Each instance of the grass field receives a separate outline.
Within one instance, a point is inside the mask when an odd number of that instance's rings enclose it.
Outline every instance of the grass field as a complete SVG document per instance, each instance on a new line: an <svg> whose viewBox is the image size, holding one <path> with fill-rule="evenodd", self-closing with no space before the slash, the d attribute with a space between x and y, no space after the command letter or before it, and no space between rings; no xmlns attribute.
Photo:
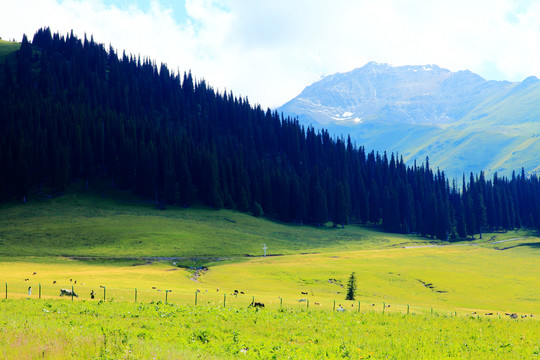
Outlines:
<svg viewBox="0 0 540 360"><path fill-rule="evenodd" d="M451 316L436 313L432 315L406 315L371 312L339 312L256 309L237 309L218 306L182 306L162 303L138 304L107 302L74 302L54 300L1 300L0 305L0 348L5 349L0 358L5 359L69 358L86 359L226 359L240 357L254 359L336 359L341 358L364 359L529 359L540 355L540 322L530 319L514 320Z"/></svg>
<svg viewBox="0 0 540 360"><path fill-rule="evenodd" d="M263 255L262 244L268 244L268 254L275 255L355 250L393 246L399 243L426 243L419 237L387 234L365 228L352 226L341 229L326 227L318 228L273 222L228 210L211 211L205 208L171 208L164 211L158 210L151 204L138 203L128 195L121 201L109 197L103 198L94 194L79 193L51 199L39 198L28 204L0 204L0 256L79 256L108 258L145 257L197 257L202 258Z"/></svg>
<svg viewBox="0 0 540 360"><path fill-rule="evenodd" d="M5 57L11 54L12 54L20 48L20 43L7 41L3 40L0 40L0 59L2 62L5 61Z"/></svg>
<svg viewBox="0 0 540 360"><path fill-rule="evenodd" d="M26 204L14 203L0 205L0 293L1 349L15 349L3 358L37 358L40 351L47 358L153 358L224 358L242 355L255 358L311 358L335 358L344 355L354 358L441 358L440 354L453 358L530 358L540 350L539 323L529 315L540 316L540 239L537 234L525 231L488 234L475 241L449 244L413 236L382 233L373 228L350 225L343 229L288 225L227 210L214 211L202 208L156 210L151 204L137 203L128 196L102 197L99 192L78 193L52 199L36 197ZM357 301L345 301L346 280L353 270L357 277ZM59 300L59 289L73 287L80 298ZM265 303L265 309L257 313L246 309L253 300ZM340 304L348 311L344 315L332 310ZM520 320L510 320L504 313L518 313ZM270 256L262 257L262 243L267 245ZM245 293L233 297L234 289ZM89 300L92 289L97 299Z"/></svg>

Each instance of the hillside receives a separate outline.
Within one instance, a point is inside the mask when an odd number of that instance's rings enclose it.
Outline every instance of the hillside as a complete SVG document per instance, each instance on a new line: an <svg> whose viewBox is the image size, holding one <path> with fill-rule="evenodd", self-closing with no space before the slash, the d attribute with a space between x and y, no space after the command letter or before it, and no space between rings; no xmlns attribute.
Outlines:
<svg viewBox="0 0 540 360"><path fill-rule="evenodd" d="M61 196L73 183L84 183L83 191L105 182L118 191L127 191L163 210L169 207L188 207L202 204L210 208L235 210L258 217L262 216L297 225L308 224L318 226L330 222L336 227L354 223L371 224L390 232L413 233L449 241L470 238L487 230L540 227L540 181L520 171L510 178L487 179L483 174L471 175L460 188L450 182L444 171L435 170L429 162L407 166L402 158L388 153L366 152L364 147L355 145L350 139L332 138L326 130L318 131L303 127L295 120L250 104L248 100L216 92L203 80L196 81L191 73L174 74L163 63L159 67L149 59L119 54L87 38L81 40L70 33L66 38L41 28L29 42L25 35L13 63L0 64L4 78L0 80L0 112L5 120L0 123L0 174L11 174L0 178L0 200L26 202L30 199Z"/></svg>
<svg viewBox="0 0 540 360"><path fill-rule="evenodd" d="M343 300L346 278L354 271L359 278L357 296L363 303L392 304L390 311L404 312L408 303L415 311L426 313L431 306L441 311L457 311L462 314L478 310L488 312L501 311L539 314L540 310L536 286L540 238L537 233L529 231L489 233L481 240L454 243L425 239L418 236L385 233L366 226L348 226L345 230L329 227L297 226L253 217L235 211L195 208L161 211L148 204L136 202L131 196L102 197L99 191L82 194L78 191L56 199L44 199L23 204L5 204L0 207L0 228L2 232L0 258L0 271L3 275L2 282L9 284L9 298L24 297L29 286L35 289L39 286L45 298L57 298L59 289L74 286L83 300L89 300L90 291L106 285L108 297L121 301L132 302L134 288L138 289L139 302L163 300L163 293L155 289L173 289L168 300L178 304L191 304L196 290L200 290L200 303L221 304L224 295L214 289L221 289L229 295L235 288L245 292L245 296L231 297L227 302L229 307L242 307L255 296L265 302L268 308L279 308L282 296L284 305L299 309L307 305L298 302L302 292L309 292L311 301L320 303L319 310L332 310L332 300ZM263 257L262 244L267 244L268 257ZM197 272L191 268L203 266L207 269Z"/></svg>
<svg viewBox="0 0 540 360"><path fill-rule="evenodd" d="M0 61L5 62L6 57L7 57L14 54L20 47L20 43L13 42L2 40L0 38Z"/></svg>
<svg viewBox="0 0 540 360"><path fill-rule="evenodd" d="M426 240L418 236L393 235L379 232L375 227L350 226L344 229L334 228L330 225L320 227L295 225L256 217L227 209L215 210L201 206L185 207L171 207L165 211L156 209L153 203L140 202L137 197L125 192L101 188L85 190L82 182L71 187L69 192L64 196L51 199L44 197L32 198L27 204L7 203L0 205L0 258L46 256L78 257L109 260L157 258L180 258L185 260L199 258L206 262L221 258L247 258L263 255L262 244L268 244L268 255L284 255L338 251L344 249L353 250L392 247L398 244L425 244Z"/></svg>
<svg viewBox="0 0 540 360"><path fill-rule="evenodd" d="M373 62L350 72L331 75L309 86L299 95L278 109L288 115L298 117L302 124L327 128L333 135L350 134L353 140L369 149L400 153L410 165L416 160L423 161L428 155L432 166L444 169L448 176L459 179L464 174L483 172L490 176L497 171L499 175L509 176L512 171L524 167L527 173L537 173L540 167L536 154L540 153L540 113L536 105L540 100L540 80L532 76L519 83L500 81L488 81L468 71L452 72L434 65L394 67Z"/></svg>

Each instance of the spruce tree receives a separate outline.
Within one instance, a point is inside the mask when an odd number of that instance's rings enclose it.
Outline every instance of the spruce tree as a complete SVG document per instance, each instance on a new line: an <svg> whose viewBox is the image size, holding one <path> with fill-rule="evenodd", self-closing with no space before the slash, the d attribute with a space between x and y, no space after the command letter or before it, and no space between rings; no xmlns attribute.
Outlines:
<svg viewBox="0 0 540 360"><path fill-rule="evenodd" d="M350 276L348 281L346 299L344 300L355 300L356 283L355 272L352 272Z"/></svg>

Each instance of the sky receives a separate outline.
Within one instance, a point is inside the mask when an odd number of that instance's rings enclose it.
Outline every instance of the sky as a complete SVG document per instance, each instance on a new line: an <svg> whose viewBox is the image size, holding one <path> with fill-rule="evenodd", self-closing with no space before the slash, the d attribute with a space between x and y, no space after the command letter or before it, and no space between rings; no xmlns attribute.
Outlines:
<svg viewBox="0 0 540 360"><path fill-rule="evenodd" d="M416 65L435 64L453 71L470 70L489 80L521 81L529 76L540 76L540 0L255 0L0 0L0 38L21 41L24 32L30 39L39 28L47 26L54 32L65 34L72 30L80 37L93 35L95 41L111 46L117 51L152 58L158 65L165 62L172 71L191 71L195 78L204 79L218 91L231 91L237 96L248 97L250 103L273 108L281 105L298 95L305 87L327 75L350 71L372 61L394 65Z"/></svg>

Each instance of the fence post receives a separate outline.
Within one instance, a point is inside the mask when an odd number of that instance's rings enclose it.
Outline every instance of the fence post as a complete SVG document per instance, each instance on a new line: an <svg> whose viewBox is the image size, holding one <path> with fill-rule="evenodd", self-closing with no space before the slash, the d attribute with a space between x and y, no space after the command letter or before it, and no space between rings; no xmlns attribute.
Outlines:
<svg viewBox="0 0 540 360"><path fill-rule="evenodd" d="M41 299L41 285L39 282L39 299Z"/></svg>
<svg viewBox="0 0 540 360"><path fill-rule="evenodd" d="M409 315L409 303L407 306L407 315Z"/></svg>
<svg viewBox="0 0 540 360"><path fill-rule="evenodd" d="M254 296L252 296L252 303L251 303L253 306L254 302Z"/></svg>
<svg viewBox="0 0 540 360"><path fill-rule="evenodd" d="M385 308L386 306L384 301L383 303L383 309L382 313L384 314L385 312Z"/></svg>
<svg viewBox="0 0 540 360"><path fill-rule="evenodd" d="M137 288L135 288L135 304L137 301Z"/></svg>
<svg viewBox="0 0 540 360"><path fill-rule="evenodd" d="M309 307L309 299L307 299L307 308L306 308L308 311Z"/></svg>
<svg viewBox="0 0 540 360"><path fill-rule="evenodd" d="M103 301L107 300L106 299L106 288L107 287L103 286L100 285L101 288L103 288Z"/></svg>
<svg viewBox="0 0 540 360"><path fill-rule="evenodd" d="M335 311L335 301L334 299L333 307L333 311Z"/></svg>
<svg viewBox="0 0 540 360"><path fill-rule="evenodd" d="M280 297L280 308L282 308L282 305L283 299L284 298Z"/></svg>
<svg viewBox="0 0 540 360"><path fill-rule="evenodd" d="M196 290L195 295L195 307L197 304L197 295L198 295Z"/></svg>
<svg viewBox="0 0 540 360"><path fill-rule="evenodd" d="M433 315L433 308L431 308L431 315Z"/></svg>
<svg viewBox="0 0 540 360"><path fill-rule="evenodd" d="M74 288L72 284L72 289L71 293L72 301L74 300Z"/></svg>
<svg viewBox="0 0 540 360"><path fill-rule="evenodd" d="M5 299L7 299L8 295L7 296L8 292L8 285L9 284L5 283Z"/></svg>
<svg viewBox="0 0 540 360"><path fill-rule="evenodd" d="M358 303L358 310L356 311L360 312L360 304L361 304L359 300Z"/></svg>
<svg viewBox="0 0 540 360"><path fill-rule="evenodd" d="M173 290L165 290L166 297L165 300L165 304L167 304L168 300L168 292L170 292Z"/></svg>
<svg viewBox="0 0 540 360"><path fill-rule="evenodd" d="M226 295L224 292L224 301L223 306L226 307Z"/></svg>

